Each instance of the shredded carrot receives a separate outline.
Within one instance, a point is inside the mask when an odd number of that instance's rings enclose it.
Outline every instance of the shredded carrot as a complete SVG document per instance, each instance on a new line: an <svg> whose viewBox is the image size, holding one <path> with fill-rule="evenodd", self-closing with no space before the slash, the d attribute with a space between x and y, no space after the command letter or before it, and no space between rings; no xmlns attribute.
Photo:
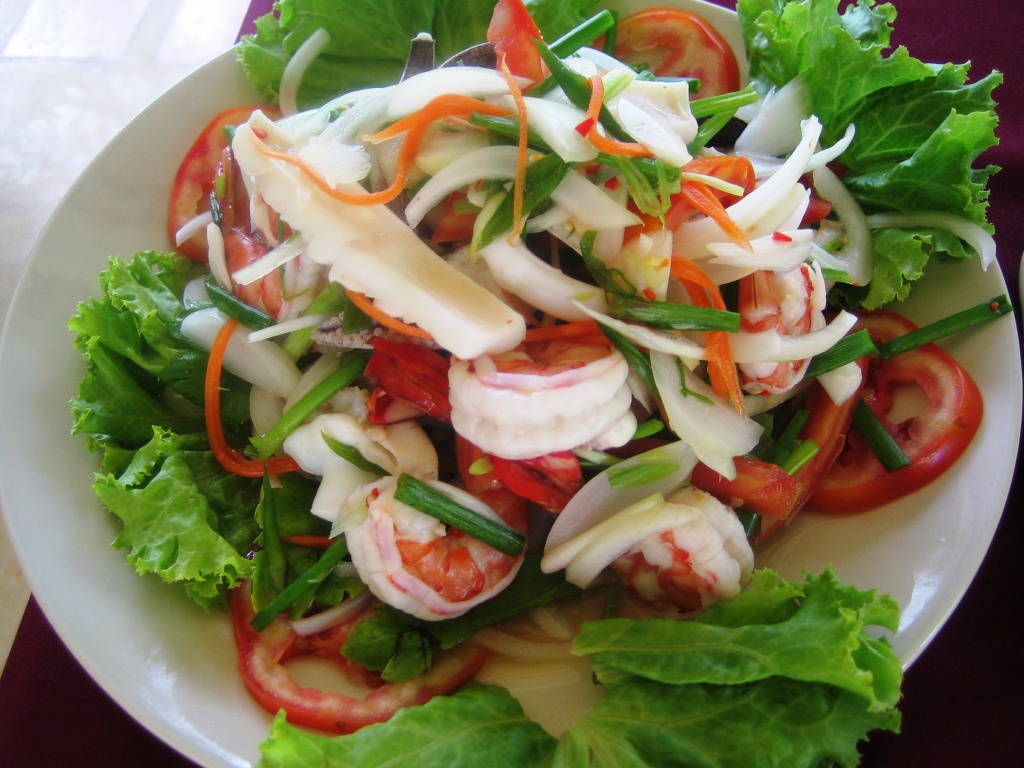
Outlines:
<svg viewBox="0 0 1024 768"><path fill-rule="evenodd" d="M513 190L513 224L509 238L509 242L517 242L522 234L525 181L526 171L528 160L528 144L529 130L526 104L522 92L507 65L505 56L503 53L499 62L501 71L508 85L517 110L519 122L517 162Z"/></svg>
<svg viewBox="0 0 1024 768"><path fill-rule="evenodd" d="M640 144L620 141L601 134L598 129L599 118L604 96L604 85L600 75L594 74L589 80L592 90L587 112L587 116L591 124L585 136L597 150L609 154L624 156L638 156L643 157L652 156L652 152Z"/></svg>
<svg viewBox="0 0 1024 768"><path fill-rule="evenodd" d="M265 460L250 460L228 444L222 429L220 407L221 375L224 356L233 333L240 323L230 318L219 331L210 352L204 383L205 415L206 426L211 449L215 457L224 469L234 474L247 477L262 477L265 473L276 474L300 470L298 464L290 457L285 456L275 457Z"/></svg>
<svg viewBox="0 0 1024 768"><path fill-rule="evenodd" d="M305 546L320 549L326 549L332 544L332 540L329 536L324 536L308 534L282 535L282 540L290 544L301 546Z"/></svg>
<svg viewBox="0 0 1024 768"><path fill-rule="evenodd" d="M583 320L548 326L543 326L527 329L524 341L529 342L535 342L565 339L574 339L603 336L598 324L592 320Z"/></svg>
<svg viewBox="0 0 1024 768"><path fill-rule="evenodd" d="M712 388L717 395L730 402L738 413L743 414L745 410L743 395L736 366L729 346L727 331L706 331L705 342L708 355L708 373ZM691 300L695 305L725 310L725 302L717 286L702 268L688 259L673 254L669 273L684 285Z"/></svg>
<svg viewBox="0 0 1024 768"><path fill-rule="evenodd" d="M494 116L508 115L508 109L476 99L456 94L447 94L435 98L420 110L398 121L383 131L364 137L367 141L378 142L407 133L398 154L395 179L389 187L373 193L361 192L349 192L335 188L300 158L292 153L275 150L266 145L254 131L254 143L259 151L268 157L294 165L304 172L320 190L335 200L354 205L370 205L383 204L395 199L403 191L420 145L429 128L439 119L450 118L468 118L473 112Z"/></svg>
<svg viewBox="0 0 1024 768"><path fill-rule="evenodd" d="M380 325L408 336L424 339L433 339L432 335L421 328L408 324L381 311L375 305L366 295L355 291L347 291L347 295L355 306Z"/></svg>
<svg viewBox="0 0 1024 768"><path fill-rule="evenodd" d="M736 244L749 251L751 247L749 240L744 232L729 214L722 203L711 193L706 185L698 182L689 181L681 184L681 192L696 209L716 222L726 235Z"/></svg>

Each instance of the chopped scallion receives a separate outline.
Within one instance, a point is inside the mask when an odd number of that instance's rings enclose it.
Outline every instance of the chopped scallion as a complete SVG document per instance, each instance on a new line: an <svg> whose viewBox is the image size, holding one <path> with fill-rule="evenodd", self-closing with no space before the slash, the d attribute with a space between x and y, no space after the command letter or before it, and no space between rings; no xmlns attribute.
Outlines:
<svg viewBox="0 0 1024 768"><path fill-rule="evenodd" d="M1007 295L1003 294L983 303L933 322L907 334L878 345L879 355L886 359L898 354L918 347L989 321L1013 311Z"/></svg>
<svg viewBox="0 0 1024 768"><path fill-rule="evenodd" d="M250 442L257 450L260 458L268 458L280 448L286 438L315 411L334 394L351 383L364 370L369 356L362 350L346 352L342 357L339 367L297 401L288 411L284 413L280 420L263 435L251 438Z"/></svg>
<svg viewBox="0 0 1024 768"><path fill-rule="evenodd" d="M258 632L262 631L280 614L297 602L316 590L319 585L344 558L348 553L347 540L341 536L328 547L314 564L307 569L293 582L286 587L250 621L250 625Z"/></svg>
<svg viewBox="0 0 1024 768"><path fill-rule="evenodd" d="M820 452L820 447L813 439L806 439L799 442L789 453L780 466L788 475L793 475Z"/></svg>
<svg viewBox="0 0 1024 768"><path fill-rule="evenodd" d="M679 467L674 464L662 464L640 464L627 467L614 467L608 470L608 481L610 486L615 489L620 489L653 483L666 477L677 471Z"/></svg>
<svg viewBox="0 0 1024 768"><path fill-rule="evenodd" d="M876 354L878 350L867 331L863 329L844 337L829 349L812 358L804 375L810 378L829 371L837 369L848 363L855 361L869 354Z"/></svg>
<svg viewBox="0 0 1024 768"><path fill-rule="evenodd" d="M624 320L640 323L654 328L698 331L715 330L731 332L738 332L740 325L740 315L735 312L663 301L641 299L636 297L614 296L609 303L609 315Z"/></svg>
<svg viewBox="0 0 1024 768"><path fill-rule="evenodd" d="M389 474L385 469L370 461L355 447L344 443L323 432L322 431L321 435L327 445L334 453L347 461L359 469L382 477Z"/></svg>
<svg viewBox="0 0 1024 768"><path fill-rule="evenodd" d="M858 432L886 470L890 472L910 464L910 460L893 438L876 415L864 401L860 400L855 408L852 421L852 425Z"/></svg>
<svg viewBox="0 0 1024 768"><path fill-rule="evenodd" d="M398 479L397 486L394 496L396 500L454 527L511 557L517 556L523 548L526 538L523 534L508 526L485 517L466 507L429 485L407 474L401 474Z"/></svg>
<svg viewBox="0 0 1024 768"><path fill-rule="evenodd" d="M259 330L273 326L276 322L273 318L243 302L219 285L213 276L209 274L205 281L206 290L212 305L229 317L233 318L247 328L254 330Z"/></svg>

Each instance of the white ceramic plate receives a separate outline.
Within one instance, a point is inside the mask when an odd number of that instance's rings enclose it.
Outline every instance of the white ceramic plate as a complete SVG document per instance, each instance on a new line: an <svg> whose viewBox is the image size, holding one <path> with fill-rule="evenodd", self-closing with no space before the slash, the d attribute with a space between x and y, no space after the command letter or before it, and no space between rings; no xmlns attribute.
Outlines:
<svg viewBox="0 0 1024 768"><path fill-rule="evenodd" d="M167 248L164 221L167 196L178 161L207 120L223 108L254 100L231 54L225 54L174 87L138 117L95 160L67 194L41 236L13 301L0 354L0 498L14 547L33 592L53 626L83 666L122 707L157 736L203 766L245 766L256 761L271 718L247 694L236 671L234 645L226 615L204 613L175 590L135 575L109 543L116 537L115 519L101 508L89 488L98 463L81 438L71 438L69 403L84 370L66 326L78 302L97 292L97 277L111 254L130 256L136 249ZM877 512L839 520L804 514L761 553L760 562L794 578L832 563L840 578L864 588L874 587L893 595L903 607L903 619L893 642L903 662L909 665L941 627L970 583L988 547L1005 502L1014 467L1021 416L1022 384L1015 323L1009 318L947 344L950 350L974 375L982 389L988 414L974 443L952 472L921 492ZM997 267L984 271L975 264L935 268L905 310L922 323L987 299L1007 290ZM551 702L571 700L525 681L513 687L531 715L557 730L565 726L569 714L552 712ZM734 15L714 6L708 11L732 42L739 39ZM559 681L562 686L592 689L585 673ZM642 4L621 3L627 11Z"/></svg>

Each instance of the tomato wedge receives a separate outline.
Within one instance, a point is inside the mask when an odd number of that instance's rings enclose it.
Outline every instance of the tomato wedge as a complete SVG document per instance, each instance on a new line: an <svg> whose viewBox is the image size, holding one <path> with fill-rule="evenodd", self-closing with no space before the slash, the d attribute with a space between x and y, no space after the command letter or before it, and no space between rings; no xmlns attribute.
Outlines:
<svg viewBox="0 0 1024 768"><path fill-rule="evenodd" d="M900 498L923 487L944 473L965 451L979 428L983 413L982 396L973 379L953 358L935 343L895 355L887 360L872 360L863 399L910 460L909 465L890 472L885 469L856 430L852 431L840 456L809 501L809 508L828 513L853 513L872 509ZM891 311L876 311L860 319L860 327L867 328L876 343L902 335L917 328L912 322ZM920 388L927 398L927 404L915 415L897 422L891 421L898 392L905 387Z"/></svg>
<svg viewBox="0 0 1024 768"><path fill-rule="evenodd" d="M452 692L475 675L486 660L486 650L464 645L437 655L430 670L409 681L376 686L363 698L301 686L294 679L284 664L288 659L303 655L319 655L346 662L338 650L361 616L329 632L329 640L321 637L305 638L294 633L286 619L278 617L262 632L256 632L249 623L255 615L252 608L249 582L231 591L232 617L240 667L246 687L260 705L274 714L284 710L289 723L329 733L351 733L366 725L386 721L401 708L424 703L435 696ZM366 682L367 677L355 671L360 682Z"/></svg>
<svg viewBox="0 0 1024 768"><path fill-rule="evenodd" d="M256 109L262 109L275 120L280 114L275 108L247 105L228 109L214 117L203 129L184 157L176 173L170 197L167 227L171 244L175 242L176 233L186 224L198 215L209 210L209 198L227 141L224 128L244 123ZM198 232L177 248L182 254L195 261L205 262L207 258L206 232Z"/></svg>
<svg viewBox="0 0 1024 768"><path fill-rule="evenodd" d="M522 0L497 0L487 32L487 41L493 45L500 62L503 56L511 74L526 78L535 83L544 78L544 71L542 59L533 41L543 38L532 16Z"/></svg>
<svg viewBox="0 0 1024 768"><path fill-rule="evenodd" d="M655 7L624 17L619 23L614 56L624 62L634 64L644 63L655 75L670 77L692 77L700 80L699 97L714 96L738 90L740 86L739 67L735 53L716 29L702 17L679 9Z"/></svg>
<svg viewBox="0 0 1024 768"><path fill-rule="evenodd" d="M820 385L815 384L808 394L805 407L810 413L798 438L813 440L819 447L818 453L793 474L789 475L777 465L746 457L738 457L734 460L737 472L735 479L730 480L699 463L692 474L692 483L726 503L763 515L760 538L764 539L784 527L807 503L834 464L843 448L861 390L857 391L841 405L836 405ZM866 367L866 361L861 361L862 373Z"/></svg>

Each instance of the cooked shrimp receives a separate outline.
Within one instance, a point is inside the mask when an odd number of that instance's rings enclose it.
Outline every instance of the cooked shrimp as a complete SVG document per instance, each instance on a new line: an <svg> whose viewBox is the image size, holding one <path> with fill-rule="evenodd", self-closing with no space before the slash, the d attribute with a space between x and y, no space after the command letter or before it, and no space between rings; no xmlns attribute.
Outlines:
<svg viewBox="0 0 1024 768"><path fill-rule="evenodd" d="M688 487L669 496L665 503L689 506L695 512L671 529L650 535L635 544L611 563L612 569L634 593L644 601L661 610L676 610L687 613L702 609L716 602L738 595L753 569L753 553L741 524L732 509L708 494L693 487Z"/></svg>
<svg viewBox="0 0 1024 768"><path fill-rule="evenodd" d="M701 490L687 486L664 497L655 493L573 537L546 550L541 566L546 573L565 568L567 580L585 589L608 565L637 596L660 611L689 613L737 595L751 575L754 557L742 526L732 509Z"/></svg>
<svg viewBox="0 0 1024 768"><path fill-rule="evenodd" d="M739 311L741 318L741 330L747 332L773 331L781 336L796 336L819 330L825 326L824 314L825 288L820 269L805 263L790 271L778 272L759 270L739 280ZM809 362L809 358L788 362L742 363L739 367L744 378L743 389L752 394L778 394L788 390L801 380Z"/></svg>
<svg viewBox="0 0 1024 768"><path fill-rule="evenodd" d="M438 620L461 615L474 606L492 598L511 583L523 561L524 552L512 558L455 528L447 527L436 519L398 501L394 497L397 481L393 476L364 487L367 506L366 519L346 533L352 560L362 580L380 600L423 620ZM519 500L495 510L468 492L434 481L434 486L482 515L508 524L522 532L527 529L527 504ZM493 505L496 497L487 497Z"/></svg>
<svg viewBox="0 0 1024 768"><path fill-rule="evenodd" d="M631 410L632 395L627 382L629 367L620 353L602 340L562 340L524 344L510 352L476 358L472 361L454 360L449 371L451 421L456 431L487 453L509 459L527 459L588 444L596 449L623 445L632 435L637 424Z"/></svg>

